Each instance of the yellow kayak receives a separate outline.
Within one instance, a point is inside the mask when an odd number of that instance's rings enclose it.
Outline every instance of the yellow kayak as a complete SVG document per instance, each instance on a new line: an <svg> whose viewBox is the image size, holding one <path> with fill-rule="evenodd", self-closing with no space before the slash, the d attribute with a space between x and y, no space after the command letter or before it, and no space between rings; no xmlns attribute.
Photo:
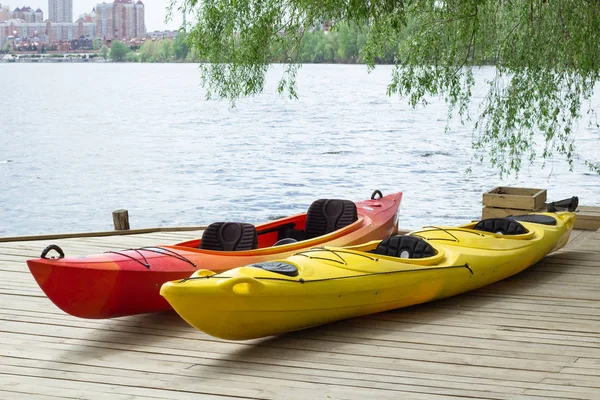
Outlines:
<svg viewBox="0 0 600 400"><path fill-rule="evenodd" d="M241 340L262 337L310 327L343 319L370 314L444 298L485 286L520 272L566 244L575 221L575 214L571 212L540 213L517 217L485 220L457 227L428 227L410 234L350 247L323 247L300 252L283 260L259 263L237 268L218 274L205 270L198 271L186 280L168 282L163 285L160 293L187 322L203 332L222 339Z"/></svg>

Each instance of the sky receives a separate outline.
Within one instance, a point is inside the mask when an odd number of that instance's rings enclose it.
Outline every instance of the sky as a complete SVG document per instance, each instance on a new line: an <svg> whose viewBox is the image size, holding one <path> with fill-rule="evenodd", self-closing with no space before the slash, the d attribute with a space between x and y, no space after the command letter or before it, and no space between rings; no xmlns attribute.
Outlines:
<svg viewBox="0 0 600 400"><path fill-rule="evenodd" d="M162 30L168 29L175 30L181 25L182 17L179 15L166 25L164 22L167 0L142 0L145 6L145 11L146 27L147 31ZM10 7L11 11L18 7L29 6L35 9L40 8L44 14L44 19L48 18L48 0L0 0L0 4L7 5ZM73 16L75 21L82 13L89 13L96 4L104 2L111 2L114 0L73 0Z"/></svg>

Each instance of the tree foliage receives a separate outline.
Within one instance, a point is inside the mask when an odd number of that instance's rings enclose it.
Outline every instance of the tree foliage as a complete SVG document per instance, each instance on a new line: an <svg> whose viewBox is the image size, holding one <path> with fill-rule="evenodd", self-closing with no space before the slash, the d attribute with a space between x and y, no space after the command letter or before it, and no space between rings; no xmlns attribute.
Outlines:
<svg viewBox="0 0 600 400"><path fill-rule="evenodd" d="M366 37L369 27L365 25L361 26L356 24L338 23L333 30L315 29L303 34L300 45L300 50L293 60L294 62L303 63L363 63L365 62L361 54L366 41ZM381 57L376 58L378 63L394 64L394 54L388 53ZM287 61L283 60L275 59L275 61Z"/></svg>
<svg viewBox="0 0 600 400"><path fill-rule="evenodd" d="M9 43L5 43L3 47L1 48L0 49L0 54L8 54L11 50L11 45Z"/></svg>
<svg viewBox="0 0 600 400"><path fill-rule="evenodd" d="M157 41L147 40L140 48L139 54L141 62L148 62L152 63L157 62L184 61L190 59L190 49L185 38L185 33L179 33L175 40L167 39Z"/></svg>
<svg viewBox="0 0 600 400"><path fill-rule="evenodd" d="M188 55L190 50L189 46L187 42L187 34L184 32L180 32L175 38L173 43L173 47L174 55L176 60L185 60Z"/></svg>
<svg viewBox="0 0 600 400"><path fill-rule="evenodd" d="M103 45L102 39L98 38L97 38L92 41L92 50L99 50Z"/></svg>
<svg viewBox="0 0 600 400"><path fill-rule="evenodd" d="M522 161L561 156L572 166L577 156L574 144L576 125L589 102L600 71L600 0L443 0L236 0L171 0L170 11L181 10L196 16L197 23L190 28L188 40L195 54L202 60L202 81L209 95L234 101L240 97L258 94L263 90L269 63L273 61L286 62L285 71L279 82L278 90L296 98L296 74L315 29L325 23L339 29L337 42L344 41L348 54L357 55L350 43L364 41L360 56L372 69L380 59L391 58L395 63L387 93L404 97L414 106L426 103L431 96L439 96L449 104L449 117L458 116L463 122L471 117L469 111L474 83L473 66L491 64L496 65L496 76L488 83L488 92L475 117L473 144L478 158L487 159L503 173L520 171ZM367 26L362 38L347 35L344 27ZM319 54L324 59L333 56L332 47L324 44ZM600 165L590 160L582 160L591 168L600 172Z"/></svg>
<svg viewBox="0 0 600 400"><path fill-rule="evenodd" d="M167 61L173 60L172 59L174 55L174 50L173 41L171 40L164 40L160 42L158 52L160 60Z"/></svg>
<svg viewBox="0 0 600 400"><path fill-rule="evenodd" d="M140 58L139 54L134 51L130 51L126 54L125 59L125 61L128 62L140 62Z"/></svg>
<svg viewBox="0 0 600 400"><path fill-rule="evenodd" d="M100 49L99 50L99 55L106 61L108 57L110 51L108 47L106 45L102 45Z"/></svg>
<svg viewBox="0 0 600 400"><path fill-rule="evenodd" d="M154 62L156 57L157 52L158 53L157 49L156 42L150 40L146 40L142 45L139 50L140 56L140 61L143 62Z"/></svg>
<svg viewBox="0 0 600 400"><path fill-rule="evenodd" d="M110 56L111 60L118 62L121 62L126 60L127 55L130 51L130 49L123 43L119 41L114 41L111 46L110 51Z"/></svg>

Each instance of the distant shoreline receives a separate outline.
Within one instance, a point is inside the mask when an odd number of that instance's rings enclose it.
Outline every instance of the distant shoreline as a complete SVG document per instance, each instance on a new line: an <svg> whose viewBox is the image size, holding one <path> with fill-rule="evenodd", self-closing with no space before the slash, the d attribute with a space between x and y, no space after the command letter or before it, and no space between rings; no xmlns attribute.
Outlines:
<svg viewBox="0 0 600 400"><path fill-rule="evenodd" d="M167 61L163 60L159 61L130 61L126 60L120 61L116 61L102 58L97 52L81 52L77 53L69 52L62 53L56 52L43 54L35 53L20 53L4 55L0 53L0 63L102 63L135 64L198 64L202 61L194 60L175 60ZM301 64L313 64L317 65L321 64L334 65L366 65L366 63L356 62L335 62L327 61L325 62L301 62ZM393 65L389 63L377 63L377 65ZM270 64L282 64L279 62L273 62Z"/></svg>

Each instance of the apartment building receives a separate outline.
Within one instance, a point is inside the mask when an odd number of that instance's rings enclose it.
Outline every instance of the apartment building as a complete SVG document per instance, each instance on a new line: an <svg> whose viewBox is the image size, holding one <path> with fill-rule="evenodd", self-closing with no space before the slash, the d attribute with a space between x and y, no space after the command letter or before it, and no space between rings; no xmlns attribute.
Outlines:
<svg viewBox="0 0 600 400"><path fill-rule="evenodd" d="M48 0L48 4L49 14L48 18L52 21L58 23L73 23L73 0Z"/></svg>

